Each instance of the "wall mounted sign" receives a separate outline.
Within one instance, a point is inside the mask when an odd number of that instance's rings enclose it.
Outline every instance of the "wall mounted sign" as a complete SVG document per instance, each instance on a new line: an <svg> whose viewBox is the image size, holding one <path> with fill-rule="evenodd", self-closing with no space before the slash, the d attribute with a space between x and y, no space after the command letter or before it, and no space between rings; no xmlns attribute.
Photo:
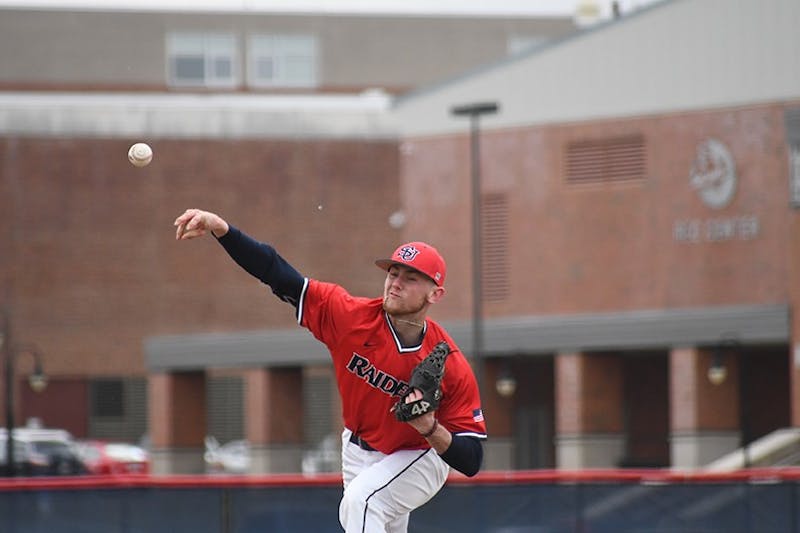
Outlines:
<svg viewBox="0 0 800 533"><path fill-rule="evenodd" d="M729 205L735 195L737 184L737 178L734 160L729 150L721 141L711 138L700 143L697 147L696 157L690 172L690 184L698 193L703 202L709 207L715 209L719 209Z"/></svg>
<svg viewBox="0 0 800 533"><path fill-rule="evenodd" d="M695 157L689 175L689 184L706 206L715 210L719 210L730 205L736 193L738 182L734 158L726 145L717 139L709 138L698 144ZM676 220L673 225L673 237L674 241L695 243L702 242L717 242L735 240L752 240L758 236L760 227L758 216L749 214L743 215L719 216L703 219L686 219Z"/></svg>

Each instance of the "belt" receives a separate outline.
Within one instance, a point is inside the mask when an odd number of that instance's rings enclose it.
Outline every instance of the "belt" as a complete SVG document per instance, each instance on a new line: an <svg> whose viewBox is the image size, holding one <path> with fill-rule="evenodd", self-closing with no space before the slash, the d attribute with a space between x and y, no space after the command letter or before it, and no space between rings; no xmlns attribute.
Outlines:
<svg viewBox="0 0 800 533"><path fill-rule="evenodd" d="M355 444L365 451L377 451L366 442L354 433L351 433L349 440L351 443Z"/></svg>

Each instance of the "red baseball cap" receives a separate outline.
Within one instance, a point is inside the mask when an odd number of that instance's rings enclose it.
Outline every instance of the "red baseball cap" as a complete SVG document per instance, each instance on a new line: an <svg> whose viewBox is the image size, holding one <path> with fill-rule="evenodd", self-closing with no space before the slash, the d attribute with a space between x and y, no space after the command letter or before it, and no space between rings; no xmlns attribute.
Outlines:
<svg viewBox="0 0 800 533"><path fill-rule="evenodd" d="M389 259L380 259L375 261L376 265L384 270L388 270L394 264L402 265L416 270L432 279L439 287L443 286L446 272L446 265L444 259L435 248L427 243L417 241L403 244L397 248Z"/></svg>

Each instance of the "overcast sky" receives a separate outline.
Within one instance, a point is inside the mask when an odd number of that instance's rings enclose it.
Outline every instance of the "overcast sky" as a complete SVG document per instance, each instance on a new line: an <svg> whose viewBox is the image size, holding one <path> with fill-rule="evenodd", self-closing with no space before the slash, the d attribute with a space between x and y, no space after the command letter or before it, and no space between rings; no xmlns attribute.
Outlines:
<svg viewBox="0 0 800 533"><path fill-rule="evenodd" d="M129 10L175 10L243 10L292 12L373 13L397 13L416 14L420 13L443 14L507 14L569 16L574 14L578 5L592 0L0 0L0 6L51 8L66 8L73 7L97 9L119 8ZM623 12L628 12L663 0L618 0ZM599 6L604 16L610 12L611 0L594 0Z"/></svg>

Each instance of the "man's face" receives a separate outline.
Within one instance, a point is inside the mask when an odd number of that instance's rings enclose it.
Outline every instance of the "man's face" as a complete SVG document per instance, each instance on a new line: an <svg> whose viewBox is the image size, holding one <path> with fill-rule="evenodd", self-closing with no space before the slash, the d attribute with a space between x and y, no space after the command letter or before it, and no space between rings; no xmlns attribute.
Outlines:
<svg viewBox="0 0 800 533"><path fill-rule="evenodd" d="M392 265L388 271L384 286L383 307L390 315L412 315L423 311L432 301L430 300L437 287L431 279L415 270L401 265Z"/></svg>

